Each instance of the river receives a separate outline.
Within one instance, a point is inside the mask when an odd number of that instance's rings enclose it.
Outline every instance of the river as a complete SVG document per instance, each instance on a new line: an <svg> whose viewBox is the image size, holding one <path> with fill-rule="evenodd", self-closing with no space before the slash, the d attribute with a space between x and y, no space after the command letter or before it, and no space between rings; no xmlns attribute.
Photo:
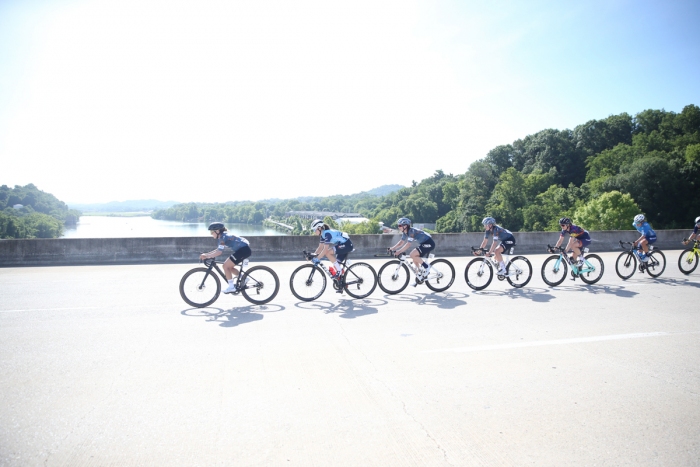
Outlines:
<svg viewBox="0 0 700 467"><path fill-rule="evenodd" d="M114 238L137 237L183 237L210 236L205 223L188 223L173 221L156 220L148 216L123 217L109 216L81 216L77 226L72 228L65 227L63 238ZM285 233L259 225L235 224L228 224L229 233L242 236L264 236L285 235Z"/></svg>

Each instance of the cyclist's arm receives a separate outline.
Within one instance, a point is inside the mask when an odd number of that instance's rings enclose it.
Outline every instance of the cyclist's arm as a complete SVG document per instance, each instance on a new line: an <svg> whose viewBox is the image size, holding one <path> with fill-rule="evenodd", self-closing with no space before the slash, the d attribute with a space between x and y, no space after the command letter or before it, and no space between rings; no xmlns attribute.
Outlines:
<svg viewBox="0 0 700 467"><path fill-rule="evenodd" d="M396 251L403 246L408 243L409 242L407 242L403 240L400 240L393 246L389 248L393 251Z"/></svg>
<svg viewBox="0 0 700 467"><path fill-rule="evenodd" d="M556 249L558 247L563 243L564 235L560 235L560 236L555 246Z"/></svg>
<svg viewBox="0 0 700 467"><path fill-rule="evenodd" d="M200 255L200 259L202 260L217 257L221 255L222 251L218 249L216 249L206 253L204 253Z"/></svg>

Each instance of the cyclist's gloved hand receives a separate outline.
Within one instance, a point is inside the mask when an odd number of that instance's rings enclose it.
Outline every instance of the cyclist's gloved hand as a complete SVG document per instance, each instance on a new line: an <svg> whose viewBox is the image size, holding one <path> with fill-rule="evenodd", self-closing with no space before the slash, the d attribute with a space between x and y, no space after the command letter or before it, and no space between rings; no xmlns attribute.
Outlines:
<svg viewBox="0 0 700 467"><path fill-rule="evenodd" d="M313 257L311 260L314 265L316 265L320 263L320 261L317 257Z"/></svg>

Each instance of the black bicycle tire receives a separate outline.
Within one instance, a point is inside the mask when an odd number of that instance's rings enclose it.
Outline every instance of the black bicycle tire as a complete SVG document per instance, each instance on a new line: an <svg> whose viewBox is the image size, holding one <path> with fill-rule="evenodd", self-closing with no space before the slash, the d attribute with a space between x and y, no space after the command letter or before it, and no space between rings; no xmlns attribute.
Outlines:
<svg viewBox="0 0 700 467"><path fill-rule="evenodd" d="M563 270L563 274L560 280L556 281L551 281L546 278L545 273L548 263L552 261L556 262L560 257L560 255L552 255L545 260L542 266L541 271L541 275L544 282L551 287L555 287L563 283L567 276L568 270L568 263L562 258L560 266Z"/></svg>
<svg viewBox="0 0 700 467"><path fill-rule="evenodd" d="M349 273L354 269L366 266L372 274L372 285L368 292L362 294L354 293L353 288L354 284L344 284L344 289L350 296L354 298L359 299L365 298L372 294L376 288L377 284L377 276L376 272L372 266L367 263L361 262L359 263L354 263L349 266L344 273L344 281L347 281Z"/></svg>
<svg viewBox="0 0 700 467"><path fill-rule="evenodd" d="M242 295L250 302L257 305L266 304L275 298L279 291L280 286L280 282L278 277L274 270L266 266L258 265L244 271L243 276L240 283L244 283L249 276L255 280L254 272L259 271L265 271L270 273L274 279L275 282L273 294L266 299L260 300L255 299L248 293L252 290L244 287L241 291ZM265 288L267 284L262 282L263 288Z"/></svg>
<svg viewBox="0 0 700 467"><path fill-rule="evenodd" d="M604 263L602 259L598 255L594 254L590 254L585 257L586 260L595 259L599 262L600 266L600 272L598 276L590 280L585 274L591 274L584 272L579 274L579 276L584 283L591 285L597 283L602 277L604 273Z"/></svg>
<svg viewBox="0 0 700 467"><path fill-rule="evenodd" d="M529 283L532 278L533 272L532 264L530 262L526 257L522 256L516 256L511 258L506 266L506 270L508 271L513 263L517 260L524 260L528 267L529 273L526 281L522 283L514 283L509 273L506 278L510 285L517 288L521 288L525 286Z"/></svg>
<svg viewBox="0 0 700 467"><path fill-rule="evenodd" d="M319 267L312 264L304 264L297 268L292 274L290 278L290 288L294 296L300 300L305 301L311 301L315 300L321 296L325 291L327 284L326 276L323 270ZM308 297L302 296L296 291L293 284L295 278L297 274L307 269L315 270L315 274L321 277L322 282L322 286L319 293L312 297ZM309 275L312 273L309 271Z"/></svg>
<svg viewBox="0 0 700 467"><path fill-rule="evenodd" d="M615 269L617 274L621 279L626 280L630 278L634 275L637 267L637 261L633 252L625 251L620 254L616 260L615 265ZM630 274L626 276L621 273L619 269L619 264L620 260L628 257L632 260L633 266Z"/></svg>
<svg viewBox="0 0 700 467"><path fill-rule="evenodd" d="M654 249L654 250L648 253L649 259L645 268L645 270L651 277L656 278L660 276L664 272L667 263L665 255L662 251L658 249ZM649 262L652 262L659 254L663 259L663 266L657 275L656 271L653 274L650 267L649 269Z"/></svg>
<svg viewBox="0 0 700 467"><path fill-rule="evenodd" d="M454 267L448 260L444 259L436 259L431 262L431 268L436 265L440 265L442 264L446 265L449 269L451 276L448 283L443 286L436 286L431 283L431 280L435 280L437 278L427 279L424 281L428 288L435 292L442 292L448 289L454 282L456 275ZM445 279L445 272L438 268L443 275L442 279Z"/></svg>
<svg viewBox="0 0 700 467"><path fill-rule="evenodd" d="M464 274L466 283L474 290L480 291L486 288L490 284L493 279L494 274L492 264L485 258L475 258L469 262L465 269L465 273ZM468 272L470 268L478 262L485 262L485 268L488 272L489 277L485 284L481 286L476 286L470 282Z"/></svg>
<svg viewBox="0 0 700 467"><path fill-rule="evenodd" d="M378 284L382 291L386 293L391 295L400 293L408 286L410 279L411 275L409 269L405 264L398 260L392 260L382 265L377 275L377 280ZM395 266L400 265L399 267L405 272L406 278L403 284L397 289L389 289L384 285L384 281L382 279L383 273L387 267L391 266Z"/></svg>
<svg viewBox="0 0 700 467"><path fill-rule="evenodd" d="M179 286L179 291L182 299L189 305L198 308L204 308L214 303L219 298L221 291L221 283L214 270L210 270L209 268L199 267L190 270L182 276ZM196 302L187 296L185 289L185 285L188 278L192 275L199 272L207 274L208 272L207 280L211 277L216 285L216 291L210 300L203 302Z"/></svg>
<svg viewBox="0 0 700 467"><path fill-rule="evenodd" d="M700 257L694 248L689 248L682 251L678 259L678 265L679 269L683 274L688 275L695 271L697 267ZM693 265L691 269L684 269L682 265L685 262L687 262L687 254L692 253L693 261Z"/></svg>

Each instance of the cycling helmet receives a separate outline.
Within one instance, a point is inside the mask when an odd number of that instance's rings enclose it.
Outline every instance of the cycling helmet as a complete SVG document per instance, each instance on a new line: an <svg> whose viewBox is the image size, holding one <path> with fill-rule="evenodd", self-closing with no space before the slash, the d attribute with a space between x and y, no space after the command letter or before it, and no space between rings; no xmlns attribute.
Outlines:
<svg viewBox="0 0 700 467"><path fill-rule="evenodd" d="M572 224L572 220L571 219L567 217L564 217L559 220L559 224L562 225L570 225Z"/></svg>
<svg viewBox="0 0 700 467"><path fill-rule="evenodd" d="M221 231L226 228L225 227L223 223L219 222L213 222L215 223L211 223L208 228L209 231L215 231L213 230L220 231Z"/></svg>
<svg viewBox="0 0 700 467"><path fill-rule="evenodd" d="M696 216L695 223L696 224L700 224L700 216L698 216L697 218Z"/></svg>
<svg viewBox="0 0 700 467"><path fill-rule="evenodd" d="M397 226L406 225L410 226L411 224L411 220L407 218L403 217L397 220Z"/></svg>
<svg viewBox="0 0 700 467"><path fill-rule="evenodd" d="M492 224L496 224L496 220L492 217L486 217L482 220L482 224L485 226Z"/></svg>
<svg viewBox="0 0 700 467"><path fill-rule="evenodd" d="M634 222L637 223L643 222L645 221L645 217L643 214L639 214L634 217Z"/></svg>
<svg viewBox="0 0 700 467"><path fill-rule="evenodd" d="M312 222L310 227L312 231L314 231L319 228L322 228L324 224L323 220L317 219Z"/></svg>

